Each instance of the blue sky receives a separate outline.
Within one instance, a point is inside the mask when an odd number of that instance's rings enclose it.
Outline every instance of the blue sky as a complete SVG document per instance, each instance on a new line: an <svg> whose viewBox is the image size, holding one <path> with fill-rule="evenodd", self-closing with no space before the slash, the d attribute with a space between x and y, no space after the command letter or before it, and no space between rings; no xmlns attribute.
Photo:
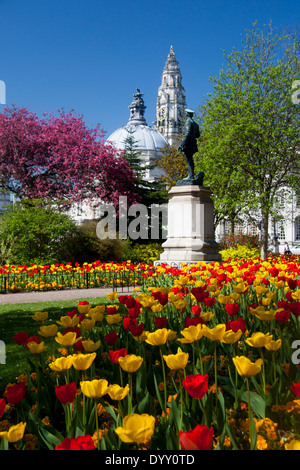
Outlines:
<svg viewBox="0 0 300 470"><path fill-rule="evenodd" d="M273 0L228 1L176 0L128 1L75 0L0 0L0 79L6 83L6 104L24 107L40 116L45 112L56 113L58 109L73 110L79 115L83 115L86 124L91 127L98 123L108 136L116 129L127 123L129 118L129 106L136 88L140 88L144 95L146 108L145 117L150 126L155 119L155 108L157 93L165 61L172 45L181 69L188 107L197 109L205 96L211 91L210 76L216 76L224 64L223 51L230 53L234 47L239 50L245 29L250 29L255 20L262 26L272 20L274 27L298 27L299 3L295 1Z"/></svg>

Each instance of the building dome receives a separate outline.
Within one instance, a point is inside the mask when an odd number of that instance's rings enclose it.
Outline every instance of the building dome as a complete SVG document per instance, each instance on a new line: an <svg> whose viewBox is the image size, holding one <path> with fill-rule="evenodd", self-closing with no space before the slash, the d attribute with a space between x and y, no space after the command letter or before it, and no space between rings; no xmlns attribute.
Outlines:
<svg viewBox="0 0 300 470"><path fill-rule="evenodd" d="M140 160L144 165L155 164L155 160L161 155L161 148L168 146L168 143L164 136L154 127L148 126L144 116L144 112L146 108L142 96L143 96L139 89L137 89L130 107L130 118L128 123L115 131L108 137L107 142L112 144L117 150L122 151L126 148L126 140L128 137L132 137L134 141L134 150L140 152ZM148 171L146 178L149 179L154 179L161 176L162 172L154 167Z"/></svg>
<svg viewBox="0 0 300 470"><path fill-rule="evenodd" d="M135 124L129 122L127 125L120 128L113 132L107 140L113 144L117 150L125 150L125 140L131 135L135 142L135 146L137 150L144 151L151 150L155 151L160 149L168 145L168 143L162 134L157 130L147 125Z"/></svg>

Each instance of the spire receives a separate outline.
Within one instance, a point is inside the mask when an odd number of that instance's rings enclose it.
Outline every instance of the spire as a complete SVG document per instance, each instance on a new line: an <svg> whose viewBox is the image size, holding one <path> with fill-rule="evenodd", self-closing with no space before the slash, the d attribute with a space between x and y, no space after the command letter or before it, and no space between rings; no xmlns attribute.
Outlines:
<svg viewBox="0 0 300 470"><path fill-rule="evenodd" d="M135 124L142 124L147 125L144 115L144 114L146 107L144 104L144 101L142 97L143 95L137 87L137 91L134 95L133 101L129 107L130 109L130 117L129 122Z"/></svg>
<svg viewBox="0 0 300 470"><path fill-rule="evenodd" d="M164 136L170 144L172 144L181 131L182 123L186 106L185 91L182 85L182 78L180 69L172 46L171 44L169 53L163 69L161 80L161 84L158 90L158 94L156 107L157 115L156 127Z"/></svg>

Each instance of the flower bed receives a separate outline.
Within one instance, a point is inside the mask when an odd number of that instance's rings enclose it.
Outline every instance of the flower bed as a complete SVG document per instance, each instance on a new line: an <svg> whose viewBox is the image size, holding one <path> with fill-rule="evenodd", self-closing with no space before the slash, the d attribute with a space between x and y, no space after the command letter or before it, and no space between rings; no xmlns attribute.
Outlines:
<svg viewBox="0 0 300 470"><path fill-rule="evenodd" d="M115 287L137 285L141 285L145 277L154 272L154 266L143 263L139 263L135 264L130 261L120 263L95 261L92 263L77 264L73 265L70 263L66 264L42 265L43 266L32 264L31 266L21 265L5 265L0 268L0 293L15 292L46 291L64 289L75 289L99 287Z"/></svg>
<svg viewBox="0 0 300 470"><path fill-rule="evenodd" d="M110 450L145 449L158 450L235 449L286 450L300 448L300 261L297 257L260 259L185 266L180 269L163 266L157 268L157 276L146 278L145 286L131 295L108 294L109 305L94 305L79 301L77 309L53 323L46 312L36 312L32 320L37 323L36 336L28 337L27 332L17 331L14 338L28 358L28 371L13 384L9 384L0 403L0 444L2 449L105 449Z"/></svg>

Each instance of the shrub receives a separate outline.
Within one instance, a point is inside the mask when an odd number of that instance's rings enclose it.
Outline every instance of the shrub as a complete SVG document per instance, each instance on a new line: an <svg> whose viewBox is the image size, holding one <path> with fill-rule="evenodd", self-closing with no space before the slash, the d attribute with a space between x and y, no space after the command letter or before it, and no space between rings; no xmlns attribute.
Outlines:
<svg viewBox="0 0 300 470"><path fill-rule="evenodd" d="M138 263L142 263L151 264L155 261L159 259L160 255L163 251L163 249L160 243L150 243L148 244L136 244L129 248L127 253L127 257L133 262Z"/></svg>
<svg viewBox="0 0 300 470"><path fill-rule="evenodd" d="M1 248L2 263L19 264L23 264L27 265L31 263L40 264L46 264L60 262L65 263L76 259L79 248L77 240L78 229L75 223L70 217L65 214L56 212L52 209L33 205L24 207L20 205L4 213L0 219L0 238L5 249Z"/></svg>
<svg viewBox="0 0 300 470"><path fill-rule="evenodd" d="M221 250L220 253L222 255L222 259L223 261L239 259L250 259L257 258L260 256L260 252L258 248L252 248L245 246L239 245L235 248L236 247L232 247L224 250Z"/></svg>
<svg viewBox="0 0 300 470"><path fill-rule="evenodd" d="M260 247L260 241L258 236L257 235L245 234L236 234L232 233L229 235L227 235L222 238L219 243L221 251L230 248L236 248L239 246L245 246L249 248L255 248L259 249Z"/></svg>

